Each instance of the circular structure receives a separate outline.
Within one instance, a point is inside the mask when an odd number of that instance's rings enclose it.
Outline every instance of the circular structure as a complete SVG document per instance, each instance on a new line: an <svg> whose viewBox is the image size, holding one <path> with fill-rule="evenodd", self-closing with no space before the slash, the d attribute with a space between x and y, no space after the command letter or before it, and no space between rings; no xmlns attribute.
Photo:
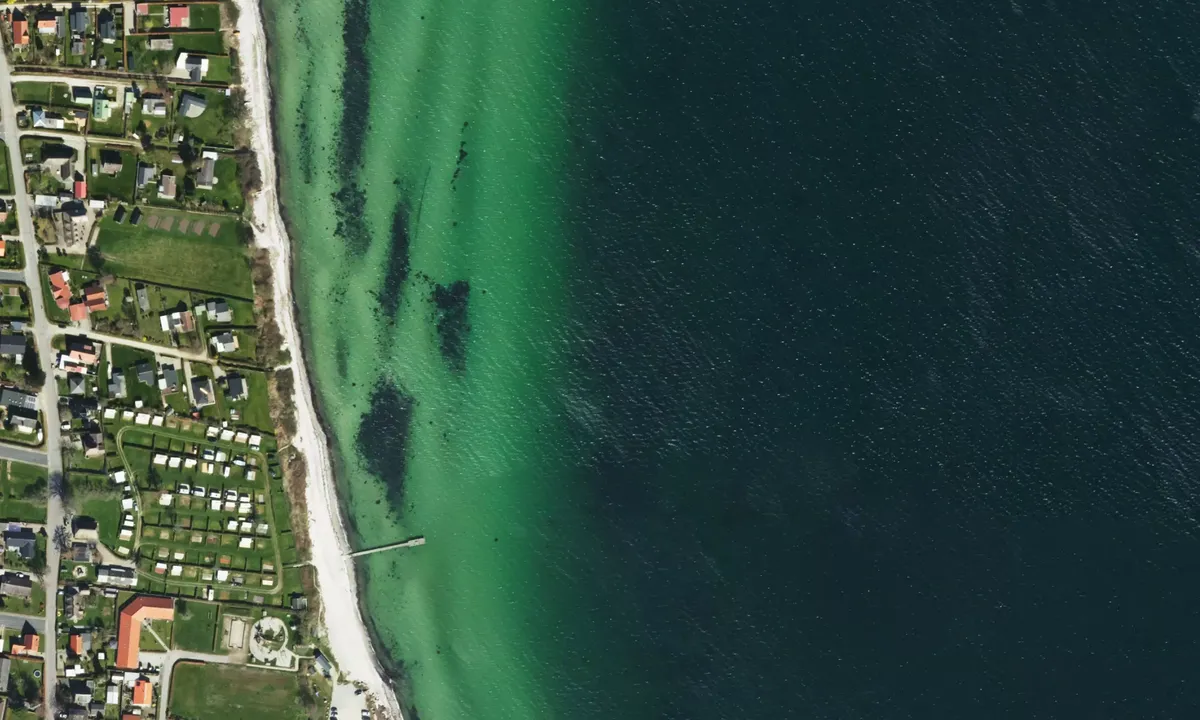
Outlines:
<svg viewBox="0 0 1200 720"><path fill-rule="evenodd" d="M34 670L33 673L33 677L36 679L40 679L42 676L42 671L40 670Z"/></svg>
<svg viewBox="0 0 1200 720"><path fill-rule="evenodd" d="M251 628L249 646L250 655L253 662L281 667L292 667L294 654L288 649L288 630L284 622L279 618L267 616L257 621Z"/></svg>
<svg viewBox="0 0 1200 720"><path fill-rule="evenodd" d="M74 568L73 573L74 577L79 578L83 578L87 576L88 567L81 565Z"/></svg>

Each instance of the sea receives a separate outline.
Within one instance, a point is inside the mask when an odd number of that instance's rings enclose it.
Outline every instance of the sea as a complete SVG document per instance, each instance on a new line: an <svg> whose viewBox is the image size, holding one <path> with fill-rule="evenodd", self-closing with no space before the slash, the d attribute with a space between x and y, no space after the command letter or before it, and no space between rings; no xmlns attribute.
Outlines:
<svg viewBox="0 0 1200 720"><path fill-rule="evenodd" d="M270 40L283 199L297 253L294 286L318 396L337 456L338 482L356 548L424 535L425 546L370 555L358 561L362 600L379 652L412 720L608 719L1186 718L1200 711L1200 14L1196 3L1118 0L691 0L262 0Z"/></svg>

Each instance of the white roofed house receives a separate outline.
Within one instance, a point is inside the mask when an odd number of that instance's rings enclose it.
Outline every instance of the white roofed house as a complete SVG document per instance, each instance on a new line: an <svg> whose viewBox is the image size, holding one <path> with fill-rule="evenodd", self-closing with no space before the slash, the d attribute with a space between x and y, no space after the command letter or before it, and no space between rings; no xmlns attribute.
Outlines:
<svg viewBox="0 0 1200 720"><path fill-rule="evenodd" d="M209 300L203 304L195 306L195 312L200 315L205 316L212 322L221 323L231 323L233 320L233 315L231 309L225 299L218 299Z"/></svg>
<svg viewBox="0 0 1200 720"><path fill-rule="evenodd" d="M207 108L207 103L204 97L197 94L185 91L181 93L181 97L179 109L180 115L187 118L196 118L203 114Z"/></svg>
<svg viewBox="0 0 1200 720"><path fill-rule="evenodd" d="M171 172L163 172L160 177L160 182L158 188L158 193L159 197L169 199L175 199L176 195L176 176Z"/></svg>
<svg viewBox="0 0 1200 720"><path fill-rule="evenodd" d="M155 96L143 96L142 103L142 111L144 115L155 117L166 117L168 108L167 104L164 98Z"/></svg>
<svg viewBox="0 0 1200 720"><path fill-rule="evenodd" d="M214 335L211 339L211 343L217 353L229 353L236 352L239 348L239 342L237 336L227 330Z"/></svg>
<svg viewBox="0 0 1200 720"><path fill-rule="evenodd" d="M215 164L218 158L218 154L210 150L206 150L201 153L201 157L196 178L196 188L210 191L217 182L215 174Z"/></svg>
<svg viewBox="0 0 1200 720"><path fill-rule="evenodd" d="M177 77L185 77L194 82L200 82L208 72L209 66L209 58L204 55L182 52L177 58L173 75Z"/></svg>

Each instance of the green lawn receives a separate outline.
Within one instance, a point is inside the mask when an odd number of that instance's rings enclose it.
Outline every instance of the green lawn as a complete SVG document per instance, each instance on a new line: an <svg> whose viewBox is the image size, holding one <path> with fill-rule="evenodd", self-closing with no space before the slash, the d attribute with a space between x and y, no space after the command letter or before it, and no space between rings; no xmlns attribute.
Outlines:
<svg viewBox="0 0 1200 720"><path fill-rule="evenodd" d="M118 538L120 529L121 512L120 496L112 495L88 494L83 499L79 509L83 515L92 517L98 521L99 536L102 543L111 549L116 549L120 543Z"/></svg>
<svg viewBox="0 0 1200 720"><path fill-rule="evenodd" d="M74 108L70 89L68 85L63 83L34 82L20 82L13 84L13 93L17 104L28 104L66 108Z"/></svg>
<svg viewBox="0 0 1200 720"><path fill-rule="evenodd" d="M42 670L43 665L41 662L16 658L11 658L8 692L10 699L10 717L24 719L39 717L34 712L23 710L14 710L16 706L39 705L42 699L42 681L35 677L34 672Z"/></svg>
<svg viewBox="0 0 1200 720"><path fill-rule="evenodd" d="M220 12L220 5L209 5L195 4L190 7L189 27L195 30L200 29L219 30L221 25Z"/></svg>
<svg viewBox="0 0 1200 720"><path fill-rule="evenodd" d="M0 140L0 194L11 194L13 191L13 182L9 159L9 154L6 144ZM15 208L9 212L15 216Z"/></svg>
<svg viewBox="0 0 1200 720"><path fill-rule="evenodd" d="M29 319L30 311L26 287L22 284L0 284L0 319ZM11 294L15 288L17 294Z"/></svg>
<svg viewBox="0 0 1200 720"><path fill-rule="evenodd" d="M220 605L204 602L179 600L176 604L174 645L179 649L209 653L214 651L215 639L220 613Z"/></svg>
<svg viewBox="0 0 1200 720"><path fill-rule="evenodd" d="M136 175L137 154L125 149L109 148L89 144L87 169L89 182L89 196L94 197L131 202L134 196L134 186ZM116 175L106 175L99 173L101 151L107 153L116 152L122 163L121 171ZM92 168L95 164L97 172L93 175Z"/></svg>
<svg viewBox="0 0 1200 720"><path fill-rule="evenodd" d="M4 257L0 258L0 268L13 269L20 269L24 267L24 255L23 246L21 242L17 240L7 240ZM15 221L15 211L10 211L10 219Z"/></svg>
<svg viewBox="0 0 1200 720"><path fill-rule="evenodd" d="M61 142L59 138L48 136L27 135L20 138L20 150L23 158L28 162L40 162L52 156L66 158L66 157L75 158L76 152L73 148Z"/></svg>
<svg viewBox="0 0 1200 720"><path fill-rule="evenodd" d="M152 353L113 342L111 350L113 368L124 372L126 380L127 397L125 402L131 405L138 399L143 400L147 409L156 409L161 407L161 396L156 383L152 385L143 384L137 377L136 367L143 360L154 366L154 357Z"/></svg>
<svg viewBox="0 0 1200 720"><path fill-rule="evenodd" d="M234 98L225 96L225 91L207 88L189 87L184 91L203 97L206 102L206 108L202 114L194 118L187 118L178 112L184 94L180 92L174 108L177 126L199 138L206 144L230 147L234 144L234 128L238 120L238 110L235 106Z"/></svg>
<svg viewBox="0 0 1200 720"><path fill-rule="evenodd" d="M211 190L196 189L194 194L196 199L207 205L210 204L229 211L240 212L244 207L244 200L239 179L239 170L237 161L231 158L223 156L216 161L214 174L216 181ZM198 169L198 164L193 167Z"/></svg>
<svg viewBox="0 0 1200 720"><path fill-rule="evenodd" d="M194 215L172 211L155 209L148 210L139 225L117 224L107 217L100 221L99 246L105 260L105 270L121 276L180 287L247 298L253 294L249 263L245 248L239 240L236 220ZM200 235L179 233L178 228L184 219L192 223L199 219L206 225L218 223L220 228L216 237L210 236L207 230ZM149 221L152 214L172 221L172 230L151 229Z"/></svg>
<svg viewBox="0 0 1200 720"><path fill-rule="evenodd" d="M263 717L280 720L298 720L308 717L299 702L299 681L297 673L260 670L244 667L180 663L176 666L168 711L183 720L258 720Z"/></svg>
<svg viewBox="0 0 1200 720"><path fill-rule="evenodd" d="M240 414L239 424L251 426L269 432L274 432L274 426L269 411L269 401L266 375L262 372L238 369L237 373L245 377L248 390L248 398L237 402L226 401L227 405L232 408L237 409ZM218 392L219 396L225 401L223 387Z"/></svg>
<svg viewBox="0 0 1200 720"><path fill-rule="evenodd" d="M0 497L0 519L39 523L46 521L47 486L47 471L45 467L7 461L0 462L0 489L3 493Z"/></svg>

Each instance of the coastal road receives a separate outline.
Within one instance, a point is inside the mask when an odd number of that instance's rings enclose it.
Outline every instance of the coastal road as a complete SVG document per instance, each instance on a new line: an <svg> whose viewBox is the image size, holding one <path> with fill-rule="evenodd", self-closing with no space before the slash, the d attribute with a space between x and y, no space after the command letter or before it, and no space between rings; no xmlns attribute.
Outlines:
<svg viewBox="0 0 1200 720"><path fill-rule="evenodd" d="M0 460L9 460L34 465L43 466L47 466L47 457L45 451L33 448L7 443L0 443ZM48 427L45 432L50 432Z"/></svg>
<svg viewBox="0 0 1200 720"><path fill-rule="evenodd" d="M62 478L62 467L58 388L53 375L51 342L56 327L49 322L44 304L36 250L37 246L32 221L32 210L22 170L24 166L19 147L19 134L12 92L12 74L7 54L0 52L0 132L7 145L14 186L14 203L17 209L19 234L27 249L24 273L29 292L33 320L31 324L41 366L47 380L39 397L39 405L44 417L46 461L52 489ZM57 648L57 588L47 587L45 607L45 647ZM47 531L52 541L55 528L63 524L63 504L58 494L50 491L47 509ZM57 580L59 572L60 554L55 542L47 542L45 576ZM56 682L48 681L43 684L45 695L44 717L56 718ZM45 678L57 678L57 658L55 652L48 652L44 659Z"/></svg>
<svg viewBox="0 0 1200 720"><path fill-rule="evenodd" d="M171 685L171 677L176 663L181 660L192 660L207 663L230 664L239 664L225 656L213 654L200 653L176 650L171 650L163 654L164 659L159 678L160 697L157 716L158 720L167 720L167 714L169 703L169 696Z"/></svg>

